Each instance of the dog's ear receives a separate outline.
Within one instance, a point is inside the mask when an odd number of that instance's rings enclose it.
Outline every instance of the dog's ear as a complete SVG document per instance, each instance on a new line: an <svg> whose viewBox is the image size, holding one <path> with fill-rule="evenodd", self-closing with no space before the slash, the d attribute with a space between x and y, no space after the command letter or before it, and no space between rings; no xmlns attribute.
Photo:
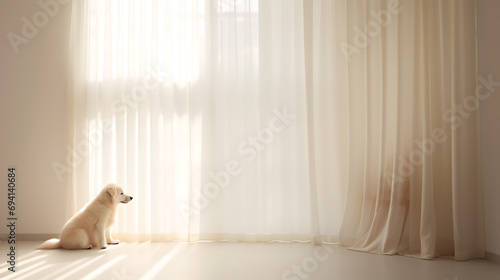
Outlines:
<svg viewBox="0 0 500 280"><path fill-rule="evenodd" d="M112 184L111 184L107 186L107 191L106 193L108 197L111 202L114 202L114 200L116 192L116 186Z"/></svg>

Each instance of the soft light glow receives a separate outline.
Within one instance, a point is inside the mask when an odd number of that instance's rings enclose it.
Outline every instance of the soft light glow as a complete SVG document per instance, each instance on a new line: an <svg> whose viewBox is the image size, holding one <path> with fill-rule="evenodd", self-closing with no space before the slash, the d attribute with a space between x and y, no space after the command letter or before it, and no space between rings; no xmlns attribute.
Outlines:
<svg viewBox="0 0 500 280"><path fill-rule="evenodd" d="M26 273L21 275L22 276L17 275L16 280L30 279L37 278L31 276L38 275L43 271L46 270L50 271L50 269L55 265L53 264L48 264L45 262L41 262L43 263L37 264L37 268L33 267L30 271Z"/></svg>
<svg viewBox="0 0 500 280"><path fill-rule="evenodd" d="M105 255L101 255L101 256L96 257L82 265L78 267L73 270L69 271L55 279L55 280L70 279L69 277L79 271L83 269L96 262L101 260L104 256Z"/></svg>
<svg viewBox="0 0 500 280"><path fill-rule="evenodd" d="M123 259L127 257L123 255L118 257L117 257L95 269L90 273L88 274L83 278L80 279L82 280L87 280L97 279L96 277L108 270L112 267L117 263L123 260Z"/></svg>
<svg viewBox="0 0 500 280"><path fill-rule="evenodd" d="M46 265L46 262L44 261L39 263L38 263L28 266L22 266L22 268L17 268L16 272L12 273L10 273L10 275L6 277L2 277L3 280L18 279L25 276L26 275L31 275L31 272L35 270L37 268L41 266Z"/></svg>
<svg viewBox="0 0 500 280"><path fill-rule="evenodd" d="M138 80L148 75L151 68L159 73L169 73L165 82L183 85L198 79L199 75L199 64L203 55L205 36L205 7L203 1L193 3L193 1L105 1L93 0L88 3L89 18L88 25L88 60L89 64L88 79L92 82L99 82L117 80ZM193 8L196 3L197 9Z"/></svg>
<svg viewBox="0 0 500 280"><path fill-rule="evenodd" d="M43 280L50 280L54 279L57 275L60 275L64 273L65 272L71 271L73 269L80 266L82 263L86 262L90 259L93 259L91 258L82 258L78 260L73 262L67 266L65 266L62 268L54 271L48 275L40 279Z"/></svg>
<svg viewBox="0 0 500 280"><path fill-rule="evenodd" d="M179 252L183 245L184 244L179 244L174 247L169 253L164 256L157 262L156 262L154 266L150 268L148 273L144 275L141 279L147 280L150 279L155 279L156 275L160 272L162 268L164 268L167 263L172 260L175 255Z"/></svg>

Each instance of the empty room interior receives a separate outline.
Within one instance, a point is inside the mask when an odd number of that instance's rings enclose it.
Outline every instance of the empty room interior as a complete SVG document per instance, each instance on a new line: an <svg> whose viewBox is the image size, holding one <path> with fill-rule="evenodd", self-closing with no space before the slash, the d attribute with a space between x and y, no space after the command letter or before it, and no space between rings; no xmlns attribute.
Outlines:
<svg viewBox="0 0 500 280"><path fill-rule="evenodd" d="M7 0L0 0L0 169L0 260L0 279L57 279L282 280L433 279L439 280L500 279L500 0Z"/></svg>

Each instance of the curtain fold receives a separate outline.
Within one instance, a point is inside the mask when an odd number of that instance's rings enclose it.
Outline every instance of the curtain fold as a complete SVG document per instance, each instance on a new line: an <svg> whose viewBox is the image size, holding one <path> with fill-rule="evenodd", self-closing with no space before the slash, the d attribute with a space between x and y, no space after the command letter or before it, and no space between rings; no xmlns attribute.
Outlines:
<svg viewBox="0 0 500 280"><path fill-rule="evenodd" d="M348 147L347 154L337 154L347 166L345 182L346 188L345 210L339 233L341 243L356 250L385 254L402 254L423 258L432 258L436 256L454 256L457 260L483 256L484 246L483 233L480 169L478 165L478 110L475 29L475 1L378 1L350 0L346 1L318 1L316 8L317 22L327 21L320 28L333 28L330 32L318 31L315 43L317 86L315 92L318 104L329 104L318 108L324 119L337 122L335 131L342 133L338 138L330 137L330 141L315 145L321 149L339 140L339 147ZM325 48L331 40L341 49ZM330 104L340 102L346 109L338 109ZM325 128L320 122L314 131L318 132ZM343 114L332 118L330 110ZM315 166L329 166L323 162Z"/></svg>
<svg viewBox="0 0 500 280"><path fill-rule="evenodd" d="M116 182L137 199L120 208L114 230L120 240L185 241L211 240L340 242L351 249L386 254L403 254L423 258L454 256L457 260L483 256L484 251L479 153L477 100L472 100L476 91L475 1L469 0L410 1L376 0L272 0L149 0L107 1L88 0L73 3L71 59L74 71L71 96L73 121L69 159L72 164L68 216L80 208L107 183Z"/></svg>

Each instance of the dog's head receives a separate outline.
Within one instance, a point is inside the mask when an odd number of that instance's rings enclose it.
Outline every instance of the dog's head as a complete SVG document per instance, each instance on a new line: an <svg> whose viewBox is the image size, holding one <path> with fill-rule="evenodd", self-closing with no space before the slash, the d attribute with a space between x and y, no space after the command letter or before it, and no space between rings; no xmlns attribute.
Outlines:
<svg viewBox="0 0 500 280"><path fill-rule="evenodd" d="M103 189L101 193L104 199L114 204L123 203L125 204L131 201L133 198L132 196L126 195L121 187L115 184L107 184Z"/></svg>

